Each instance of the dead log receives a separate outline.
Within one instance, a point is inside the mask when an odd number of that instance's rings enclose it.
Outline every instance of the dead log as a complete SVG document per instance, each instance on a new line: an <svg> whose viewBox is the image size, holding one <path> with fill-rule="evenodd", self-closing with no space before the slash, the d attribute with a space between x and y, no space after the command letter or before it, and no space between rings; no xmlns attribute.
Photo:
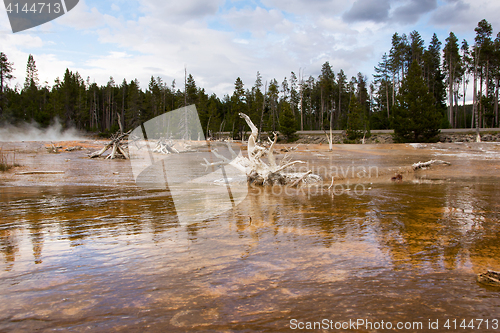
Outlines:
<svg viewBox="0 0 500 333"><path fill-rule="evenodd" d="M123 133L119 132L113 136L115 137L100 150L90 154L89 157L92 158L101 157L107 150L111 148L112 150L111 154L106 157L106 159L113 159L119 157L127 159L130 157L122 145L121 141L125 139L132 131L127 131L129 132Z"/></svg>
<svg viewBox="0 0 500 333"><path fill-rule="evenodd" d="M321 177L312 174L312 170L305 173L285 173L284 170L296 164L306 162L300 161L289 161L286 157L277 165L274 153L274 147L278 137L276 132L273 140L269 139L270 146L267 148L257 144L257 140L259 132L257 128L246 114L240 113L240 117L246 121L251 130L251 133L248 139L247 146L248 157L243 157L242 155L234 156L232 161L219 154L214 150L212 151L216 157L221 161L210 163L206 160L202 164L207 168L210 166L217 166L229 164L242 171L247 175L248 183L259 185L284 185L291 184L295 186L301 182L310 183L321 181ZM267 157L267 163L262 159Z"/></svg>
<svg viewBox="0 0 500 333"><path fill-rule="evenodd" d="M500 287L500 273L495 271L488 270L487 272L478 274L477 277L477 281L483 284L499 287Z"/></svg>
<svg viewBox="0 0 500 333"><path fill-rule="evenodd" d="M68 147L64 150L69 152L72 151L76 150L80 150L83 148L80 146L75 146L71 147Z"/></svg>
<svg viewBox="0 0 500 333"><path fill-rule="evenodd" d="M179 152L174 146L174 143L170 140L166 140L165 138L160 138L156 143L155 148L151 151L164 154L180 153Z"/></svg>
<svg viewBox="0 0 500 333"><path fill-rule="evenodd" d="M413 170L430 167L431 165L438 164L451 165L451 163L449 162L444 161L440 160L431 160L427 162L422 162L414 163L412 166Z"/></svg>
<svg viewBox="0 0 500 333"><path fill-rule="evenodd" d="M39 174L63 174L66 172L64 171L26 171L24 172L19 172L14 174L18 175L22 175Z"/></svg>
<svg viewBox="0 0 500 333"><path fill-rule="evenodd" d="M51 142L51 147L47 147L47 151L50 153L59 153L59 149L63 147L61 146L56 146L52 143Z"/></svg>
<svg viewBox="0 0 500 333"><path fill-rule="evenodd" d="M310 169L307 173L303 174L300 178L293 182L290 186L293 187L297 185L307 177L308 175L312 173L312 172Z"/></svg>

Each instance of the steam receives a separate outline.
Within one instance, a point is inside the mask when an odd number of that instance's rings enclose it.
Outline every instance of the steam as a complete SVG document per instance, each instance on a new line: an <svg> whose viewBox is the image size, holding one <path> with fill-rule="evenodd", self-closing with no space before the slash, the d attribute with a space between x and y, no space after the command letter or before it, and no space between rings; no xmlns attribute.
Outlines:
<svg viewBox="0 0 500 333"><path fill-rule="evenodd" d="M27 141L66 141L85 140L83 134L74 128L71 128L63 130L61 123L56 119L53 124L46 128L41 128L36 122L22 124L17 126L9 125L0 127L0 142Z"/></svg>

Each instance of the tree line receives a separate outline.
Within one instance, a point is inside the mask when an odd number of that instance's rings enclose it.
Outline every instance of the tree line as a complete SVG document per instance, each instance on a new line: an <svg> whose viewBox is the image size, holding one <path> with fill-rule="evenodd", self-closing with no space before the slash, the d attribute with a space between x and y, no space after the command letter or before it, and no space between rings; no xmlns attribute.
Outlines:
<svg viewBox="0 0 500 333"><path fill-rule="evenodd" d="M204 88L198 87L193 76L186 73L183 84L167 83L160 77L151 76L147 89L141 89L138 80L117 82L111 77L105 86L92 83L90 77L82 78L80 74L66 69L63 78L57 78L51 87L47 82L40 84L34 56L29 56L26 69L26 78L23 86L10 87L8 83L12 80L13 65L4 53L0 51L0 121L11 123L35 121L46 127L57 117L65 126L74 126L79 129L108 135L119 129L118 120L125 129L134 128L141 123L166 112L191 104L196 105L205 135L212 136L219 132L231 132L234 138L240 138L246 123L237 115L241 112L248 114L262 132L279 131L291 138L296 130L318 130L337 129L344 130L351 141L368 134L371 129L394 129L398 141L431 141L441 128L477 128L498 126L498 106L500 83L500 32L493 41L491 24L482 19L475 29L476 35L472 46L464 39L461 43L452 31L446 39L443 47L435 33L427 47L419 33L414 31L407 35L395 33L392 37L391 48L375 67L372 82L361 72L349 79L341 68L336 74L329 62L323 63L320 76L303 78L303 71L293 72L280 83L275 79L265 82L258 71L253 85L247 88L239 77L235 80L233 93L220 97L207 94ZM472 105L465 104L470 83L473 91Z"/></svg>

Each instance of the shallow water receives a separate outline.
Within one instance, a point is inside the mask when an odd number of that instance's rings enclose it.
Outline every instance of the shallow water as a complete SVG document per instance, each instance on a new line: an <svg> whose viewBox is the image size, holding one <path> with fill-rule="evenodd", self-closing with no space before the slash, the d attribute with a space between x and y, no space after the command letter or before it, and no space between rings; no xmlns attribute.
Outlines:
<svg viewBox="0 0 500 333"><path fill-rule="evenodd" d="M130 331L177 332L196 331L229 332L291 332L291 319L306 322L329 320L340 322L361 319L377 322L421 322L425 332L429 321L439 320L441 328L447 319L490 319L500 319L500 289L476 283L476 274L490 268L499 270L500 184L496 171L500 163L495 146L457 150L436 145L424 149L395 146L372 146L362 150L355 146L343 146L332 152L319 149L298 153L319 170L331 170L331 160L337 161L336 166L379 166L379 177L352 179L350 184L342 183L342 190L295 189L285 192L280 188L250 188L248 196L236 208L204 221L185 225L178 221L171 197L165 191L141 189L128 182L101 186L60 182L57 186L46 186L47 178L28 186L27 180L3 183L0 204L0 331ZM405 175L402 182L390 182L390 170L422 159L439 158L453 161L452 167L436 167L434 171ZM95 165L114 165L113 169L125 173L126 165L123 161L95 161ZM350 331L374 331L363 326Z"/></svg>

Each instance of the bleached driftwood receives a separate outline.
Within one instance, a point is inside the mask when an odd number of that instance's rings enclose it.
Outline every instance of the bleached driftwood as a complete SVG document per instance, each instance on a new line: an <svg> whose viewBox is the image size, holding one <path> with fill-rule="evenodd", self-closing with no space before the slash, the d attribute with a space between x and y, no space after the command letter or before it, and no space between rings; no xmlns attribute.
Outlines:
<svg viewBox="0 0 500 333"><path fill-rule="evenodd" d="M333 133L331 128L330 127L329 134L325 131L324 131L328 141L329 145L329 151L332 151L333 149Z"/></svg>
<svg viewBox="0 0 500 333"><path fill-rule="evenodd" d="M483 284L495 286L500 286L500 272L493 271L491 270L486 271L488 272L478 274L477 277L477 281Z"/></svg>
<svg viewBox="0 0 500 333"><path fill-rule="evenodd" d="M50 147L46 147L47 151L50 153L59 153L59 149L63 147L61 146L55 146L52 142Z"/></svg>
<svg viewBox="0 0 500 333"><path fill-rule="evenodd" d="M80 150L83 148L80 146L75 146L71 147L68 147L64 150L69 152L72 151L76 150Z"/></svg>
<svg viewBox="0 0 500 333"><path fill-rule="evenodd" d="M422 162L414 163L412 166L413 170L422 169L420 168L425 168L429 167L434 164L440 164L451 165L451 163L449 162L444 161L440 160L431 160L427 162Z"/></svg>
<svg viewBox="0 0 500 333"><path fill-rule="evenodd" d="M179 153L179 152L174 146L174 142L173 144L172 140L168 140L164 138L160 138L157 142L155 147L152 152L155 152L165 154Z"/></svg>
<svg viewBox="0 0 500 333"><path fill-rule="evenodd" d="M36 170L38 171L33 171L17 172L16 175L22 175L39 174L63 174L66 172L64 171L40 171Z"/></svg>
<svg viewBox="0 0 500 333"><path fill-rule="evenodd" d="M233 161L219 154L215 149L213 152L220 160L211 164L207 160L201 164L206 167L230 164L245 173L249 183L259 185L271 185L275 184L286 185L296 185L301 182L310 183L321 181L321 177L315 175L310 171L303 173L285 173L284 170L296 164L306 163L302 161L291 161L287 158L282 159L279 165L276 161L274 154L274 147L278 138L277 133L274 133L274 140L269 139L270 143L270 147L266 148L257 144L258 130L251 120L246 114L240 113L240 117L246 121L251 130L250 138L249 136L247 146L248 158L241 155L236 155L229 145L228 146L233 156ZM267 156L267 163L261 159Z"/></svg>
<svg viewBox="0 0 500 333"><path fill-rule="evenodd" d="M126 158L124 159L129 159L129 156L125 149L122 145L121 142L125 137L129 135L131 131L124 133L119 132L118 134L114 135L115 137L104 147L100 150L93 153L89 155L90 158L94 158L99 157L105 153L108 149L112 148L112 153L105 158L108 159L113 159L119 157Z"/></svg>

